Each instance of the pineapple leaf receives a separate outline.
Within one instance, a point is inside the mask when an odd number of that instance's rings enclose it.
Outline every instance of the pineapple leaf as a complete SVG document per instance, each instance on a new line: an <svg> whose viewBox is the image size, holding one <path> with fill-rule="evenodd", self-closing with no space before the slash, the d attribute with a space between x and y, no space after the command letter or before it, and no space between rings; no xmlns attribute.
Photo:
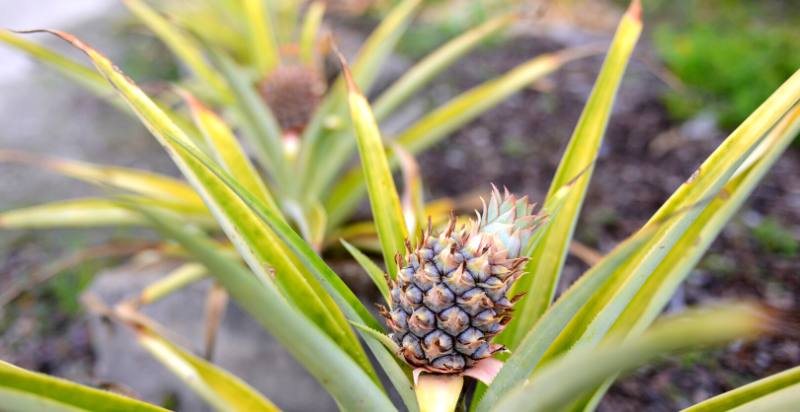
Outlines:
<svg viewBox="0 0 800 412"><path fill-rule="evenodd" d="M247 139L262 167L270 173L278 190L284 190L288 180L288 167L284 151L281 129L273 114L260 98L247 77L227 56L212 50L210 54L220 68L221 72L228 82L234 95L233 103L235 118L244 131L243 135Z"/></svg>
<svg viewBox="0 0 800 412"><path fill-rule="evenodd" d="M155 331L140 324L135 324L138 343L196 393L216 409L220 411L258 411L271 412L280 410L268 399L234 375L198 357L191 354L159 335Z"/></svg>
<svg viewBox="0 0 800 412"><path fill-rule="evenodd" d="M755 405L758 401L784 390L791 390L794 394L794 402L788 405L797 405L800 401L800 385L800 366L798 366L756 381L708 399L683 410L682 412L722 412L734 410L739 407L745 407L752 411L771 411L780 410L763 404Z"/></svg>
<svg viewBox="0 0 800 412"><path fill-rule="evenodd" d="M48 65L94 94L104 99L114 96L114 91L101 75L84 65L77 63L70 59L48 48L26 40L13 34L9 31L4 29L0 29L0 41L27 53L38 61ZM114 101L117 106L124 106L118 101Z"/></svg>
<svg viewBox="0 0 800 412"><path fill-rule="evenodd" d="M279 214L279 208L271 193L248 158L233 132L224 122L221 118L188 92L180 91L182 95L188 104L194 120L198 128L203 134L215 160L227 170L244 188L252 193L274 211Z"/></svg>
<svg viewBox="0 0 800 412"><path fill-rule="evenodd" d="M11 229L66 228L77 228L115 226L136 226L145 223L138 215L120 207L114 202L104 198L89 197L57 201L0 212L0 228ZM185 222L205 227L213 226L216 222L205 212L199 213L178 206L174 204L143 197L135 197L137 202L155 207Z"/></svg>
<svg viewBox="0 0 800 412"><path fill-rule="evenodd" d="M298 178L304 191L314 183L326 178L330 168L320 166L332 163L335 167L333 173L337 173L340 166L331 154L342 146L352 147L353 140L348 136L328 136L323 127L323 122L331 117L347 120L347 98L345 80L340 75L329 90L328 94L317 110L303 133L297 161ZM422 0L403 0L392 9L365 41L354 60L352 74L356 84L366 92L370 90L378 70L391 53L412 19ZM306 197L317 193L303 193Z"/></svg>
<svg viewBox="0 0 800 412"><path fill-rule="evenodd" d="M49 49L21 38L4 29L0 29L0 41L27 53L36 60L52 68L88 91L100 98L106 100L114 106L128 114L132 114L125 103L118 98L113 88L103 78L100 74L83 65L76 63L69 58ZM173 112L165 105L159 104L162 110L167 113L183 130L191 130L190 124L181 116Z"/></svg>
<svg viewBox="0 0 800 412"><path fill-rule="evenodd" d="M665 260L684 234L691 230L692 225L740 168L759 144L767 139L766 134L800 98L800 70L788 80L715 150L693 175L674 193L645 226L645 228L670 216L675 216L664 224L660 225L655 236L638 252L616 270L614 277L592 297L564 330L544 358L550 359L565 351L584 345L596 345L605 336L651 275ZM655 305L649 310L645 299L629 315L638 319L643 315L651 320L659 310ZM693 259L686 245L693 245L698 239L690 237L682 249L677 251L671 263L680 268L682 259ZM736 208L721 214L713 224L721 226ZM713 237L720 227L709 226L707 234ZM698 253L708 247L700 242ZM664 304L664 299L662 295L656 305ZM647 324L642 320L639 331ZM678 270L689 270L689 265Z"/></svg>
<svg viewBox="0 0 800 412"><path fill-rule="evenodd" d="M43 374L28 371L0 360L0 401L5 411L12 412L40 411L55 412L70 412L87 411L109 412L114 411L147 412L166 412L167 410L159 407L103 390L95 389Z"/></svg>
<svg viewBox="0 0 800 412"><path fill-rule="evenodd" d="M182 265L171 271L163 277L145 287L139 295L135 302L139 305L148 305L158 301L171 294L185 287L209 276L208 270L201 264L194 262L190 262Z"/></svg>
<svg viewBox="0 0 800 412"><path fill-rule="evenodd" d="M294 305L287 301L273 283L261 281L232 257L222 253L210 239L199 233L189 230L178 222L152 209L128 205L143 215L158 229L181 245L209 270L210 274L226 289L237 302L244 309L268 331L308 370L337 401L344 410L395 410L390 401L369 374L337 343L317 326Z"/></svg>
<svg viewBox="0 0 800 412"><path fill-rule="evenodd" d="M324 16L326 7L325 2L317 0L310 4L305 14L301 28L300 47L299 55L302 62L309 67L314 67L322 62L316 61L315 51L320 26Z"/></svg>
<svg viewBox="0 0 800 412"><path fill-rule="evenodd" d="M583 173L563 208L543 234L544 239L531 254L525 271L530 274L515 285L515 291L528 293L519 303L520 309L517 313L513 330L508 332L510 347L514 348L524 335L551 304L587 188L591 178L595 160L601 145L616 93L628 62L642 29L641 12L638 1L634 1L620 22L603 66L554 177L547 196L551 196L568 181Z"/></svg>
<svg viewBox="0 0 800 412"><path fill-rule="evenodd" d="M476 410L480 412L487 411L501 399L506 393L529 377L552 342L580 309L587 299L613 275L615 269L629 258L648 240L654 235L654 230L650 229L638 233L620 244L599 263L590 269L575 282L527 333L512 353L501 370L486 391Z"/></svg>
<svg viewBox="0 0 800 412"><path fill-rule="evenodd" d="M275 68L280 62L280 56L277 41L269 12L265 6L265 2L261 0L241 0L242 8L246 21L245 21L248 31L247 39L248 39L251 58L260 74L266 74Z"/></svg>
<svg viewBox="0 0 800 412"><path fill-rule="evenodd" d="M135 15L166 44L169 48L200 80L214 91L220 100L225 102L230 101L230 93L224 81L216 71L206 61L201 49L194 39L181 31L158 12L141 0L124 0L123 2L131 11Z"/></svg>
<svg viewBox="0 0 800 412"><path fill-rule="evenodd" d="M350 74L343 57L340 56L344 73L347 80L349 105L361 159L362 168L367 185L371 207L379 239L381 243L385 266L392 277L396 276L397 267L393 264L395 255L403 250L404 241L408 238L406 227L399 198L386 156L379 129L366 99L359 91Z"/></svg>
<svg viewBox="0 0 800 412"><path fill-rule="evenodd" d="M341 243L352 256L361 266L373 282L387 303L391 301L388 286L382 270L366 255L355 247L343 239L339 239Z"/></svg>
<svg viewBox="0 0 800 412"><path fill-rule="evenodd" d="M371 371L371 366L353 331L348 326L345 318L329 295L325 293L318 280L297 265L295 258L252 208L253 203L264 209L264 205L235 183L231 186L226 183L232 180L226 172L222 171L197 148L192 140L180 129L128 78L104 56L71 35L59 32L51 32L72 44L87 54L99 70L129 104L156 138L166 149L178 167L201 195L231 241L251 268L263 283L276 283L294 305L300 308L359 362L366 370ZM279 275L273 277L272 270ZM244 192L246 200L241 197Z"/></svg>
<svg viewBox="0 0 800 412"><path fill-rule="evenodd" d="M780 325L774 314L764 308L747 304L738 304L711 308L697 309L659 323L639 337L621 343L617 342L592 349L584 348L569 353L543 368L526 381L522 382L492 406L492 410L552 411L563 408L611 375L632 369L656 358L664 353L711 345L718 345L735 339L752 338L764 333L774 332Z"/></svg>
<svg viewBox="0 0 800 412"><path fill-rule="evenodd" d="M402 172L404 189L401 200L402 210L405 218L406 228L412 239L417 239L417 235L421 234L426 220L422 179L418 164L415 158L399 145L392 145L393 151L397 154Z"/></svg>
<svg viewBox="0 0 800 412"><path fill-rule="evenodd" d="M108 187L122 190L181 206L196 213L208 213L202 200L192 188L184 182L169 176L128 168L98 165L65 159L42 157L29 153L10 150L0 150L0 162L13 162L27 164L41 168L102 187Z"/></svg>
<svg viewBox="0 0 800 412"><path fill-rule="evenodd" d="M382 344L392 353L399 353L400 349L398 345L384 332L373 329L365 325L355 322L349 322L357 329L363 332L378 341Z"/></svg>
<svg viewBox="0 0 800 412"><path fill-rule="evenodd" d="M555 53L538 56L518 66L502 76L482 84L461 94L417 121L400 134L394 140L412 154L416 154L438 142L457 129L492 108L504 99L535 81L553 72L568 62L595 52L585 48L574 48ZM329 213L329 225L336 226L352 213L365 192L364 178L355 167L345 174L332 188L326 198L325 205ZM390 164L393 168L398 166L396 155L390 153ZM341 153L342 160L348 158ZM337 153L327 153L332 157ZM327 172L317 176L326 176ZM320 186L326 187L327 183Z"/></svg>
<svg viewBox="0 0 800 412"><path fill-rule="evenodd" d="M610 332L614 335L636 335L642 332L660 313L682 281L686 278L721 230L792 141L800 128L800 106L796 105L794 108L756 149L748 158L738 172L708 204L702 212L681 237L650 276L616 321ZM605 391L605 386L596 392L594 399L598 401Z"/></svg>
<svg viewBox="0 0 800 412"><path fill-rule="evenodd" d="M517 15L504 15L489 20L479 26L469 30L441 46L416 64L407 71L385 91L381 93L372 106L377 120L382 121L416 92L426 85L439 74L451 66L462 57L473 50L489 37L504 29L517 19Z"/></svg>

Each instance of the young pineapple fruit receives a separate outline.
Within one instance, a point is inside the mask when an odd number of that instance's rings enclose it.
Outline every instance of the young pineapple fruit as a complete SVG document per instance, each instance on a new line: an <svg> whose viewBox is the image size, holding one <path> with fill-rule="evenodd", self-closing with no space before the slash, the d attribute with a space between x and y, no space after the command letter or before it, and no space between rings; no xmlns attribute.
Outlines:
<svg viewBox="0 0 800 412"><path fill-rule="evenodd" d="M449 374L460 373L504 348L491 342L493 337L502 331L509 320L513 304L520 296L508 297L509 287L522 275L526 257L519 255L543 220L543 216L534 212L526 197L519 199L507 192L502 196L495 188L488 206L484 205L483 212L457 231L454 216L445 231L434 237L429 230L423 234L420 244L413 250L407 242L407 255L397 257L398 273L396 281L388 280L391 291L391 310L383 309L382 313L391 331L390 336L399 345L402 357L411 365L427 372Z"/></svg>
<svg viewBox="0 0 800 412"><path fill-rule="evenodd" d="M280 66L270 73L259 85L259 91L262 97L273 113L282 129L287 132L301 133L313 115L326 90L326 85L319 72L314 68L298 64L289 64Z"/></svg>

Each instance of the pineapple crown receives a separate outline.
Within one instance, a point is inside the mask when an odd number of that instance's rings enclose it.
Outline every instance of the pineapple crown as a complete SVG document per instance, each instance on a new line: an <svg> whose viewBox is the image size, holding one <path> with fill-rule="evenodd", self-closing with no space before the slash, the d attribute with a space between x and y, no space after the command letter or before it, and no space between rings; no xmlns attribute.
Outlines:
<svg viewBox="0 0 800 412"><path fill-rule="evenodd" d="M456 216L451 217L448 227L437 236L432 235L430 226L422 235L420 243L414 248L406 241L406 255L397 255L398 275L395 281L387 277L391 293L390 309L382 308L382 313L391 331L390 336L400 348L400 355L412 366L432 373L461 373L504 348L500 345L491 343L491 339L502 331L511 318L510 314L514 303L521 295L509 298L507 294L514 281L521 276L527 258L522 255L532 236L544 219L542 215L533 213L534 206L529 204L526 197L516 198L507 191L502 195L495 187L488 205L484 202L483 212L456 231Z"/></svg>

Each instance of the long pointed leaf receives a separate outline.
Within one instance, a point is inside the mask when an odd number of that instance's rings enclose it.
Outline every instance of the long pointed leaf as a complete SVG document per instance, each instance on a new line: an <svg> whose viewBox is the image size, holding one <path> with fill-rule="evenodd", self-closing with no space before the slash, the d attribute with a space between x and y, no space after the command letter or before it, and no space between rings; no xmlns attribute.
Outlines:
<svg viewBox="0 0 800 412"><path fill-rule="evenodd" d="M9 412L27 412L31 411L54 412L70 412L87 411L106 412L119 411L142 412L167 412L165 409L113 393L84 386L61 379L25 370L0 360L0 402L3 406L3 410Z"/></svg>
<svg viewBox="0 0 800 412"><path fill-rule="evenodd" d="M334 148L352 143L352 139L323 138L326 134L322 127L326 118L333 116L346 118L347 100L345 78L339 76L304 131L297 166L300 181L304 190L321 176L311 168L325 161ZM403 0L392 9L366 40L353 61L352 74L355 83L363 90L368 93L381 66L392 52L422 2L421 0Z"/></svg>
<svg viewBox="0 0 800 412"><path fill-rule="evenodd" d="M293 305L288 302L273 284L261 281L232 258L219 252L211 240L195 232L187 230L178 223L152 210L132 206L153 222L154 226L179 243L199 261L209 269L209 273L231 294L237 302L267 330L324 386L345 410L394 410L393 406L369 375L334 341Z"/></svg>
<svg viewBox="0 0 800 412"><path fill-rule="evenodd" d="M793 387L799 393L797 386L800 382L800 366L798 366L774 375L764 378L711 398L683 410L682 412L723 412L731 410L736 407L746 405L763 397L783 389ZM771 409L759 409L766 411Z"/></svg>
<svg viewBox="0 0 800 412"><path fill-rule="evenodd" d="M184 92L183 95L189 106L197 126L203 134L217 161L229 171L231 175L241 183L243 187L249 191L271 208L276 211L280 210L272 195L245 153L232 131L217 115L188 92Z"/></svg>
<svg viewBox="0 0 800 412"><path fill-rule="evenodd" d="M137 215L119 206L108 199L89 197L47 203L0 212L0 228L7 229L72 228L115 226L134 226L143 224L142 219ZM195 224L206 227L213 226L214 222L206 212L200 213L168 203L138 196L137 201L160 209L187 223Z"/></svg>
<svg viewBox="0 0 800 412"><path fill-rule="evenodd" d="M276 37L268 11L263 0L241 0L242 5L242 9L246 18L246 22L248 30L247 38L252 59L260 74L265 75L276 67L280 61L279 51Z"/></svg>
<svg viewBox="0 0 800 412"><path fill-rule="evenodd" d="M615 269L639 249L654 234L653 230L639 232L618 246L599 263L581 276L537 322L526 334L487 390L475 411L481 412L490 410L507 392L530 376L552 343L574 315L578 312L587 299L613 275Z"/></svg>
<svg viewBox="0 0 800 412"><path fill-rule="evenodd" d="M611 375L634 368L664 353L711 345L718 345L737 338L752 338L762 333L775 332L776 320L763 308L750 305L733 305L726 307L694 311L662 322L640 337L620 344L610 344L597 349L586 349L569 353L546 367L532 378L516 388L494 405L491 410L504 411L524 410L533 412L558 410L568 405L578 397Z"/></svg>
<svg viewBox="0 0 800 412"><path fill-rule="evenodd" d="M169 23L167 19L141 0L124 0L125 5L165 43L174 54L206 85L212 89L221 101L230 101L230 94L224 81L221 77L207 62L198 44L189 36L182 32L175 26Z"/></svg>
<svg viewBox="0 0 800 412"><path fill-rule="evenodd" d="M301 309L338 342L367 370L371 370L371 366L356 337L342 313L313 276L299 269L293 257L275 237L274 232L261 221L239 194L221 181L219 176L228 174L218 170L183 132L128 78L105 57L73 36L59 32L52 32L87 54L99 70L136 112L155 137L167 150L179 168L200 194L232 242L253 271L266 283L276 282L294 305ZM277 276L272 275L273 268Z"/></svg>
<svg viewBox="0 0 800 412"><path fill-rule="evenodd" d="M178 347L160 336L153 330L139 326L136 331L138 343L149 352L196 393L219 411L254 411L275 412L281 410L268 399L234 375Z"/></svg>
<svg viewBox="0 0 800 412"><path fill-rule="evenodd" d="M550 358L581 345L595 345L601 340L648 279L701 214L707 205L721 190L761 142L766 140L766 134L800 98L800 71L799 71L782 86L715 150L692 177L677 190L659 210L645 227L671 214L680 214L659 228L653 239L618 270L611 282L594 296L575 317L550 350L547 357Z"/></svg>
<svg viewBox="0 0 800 412"><path fill-rule="evenodd" d="M461 94L417 121L393 140L412 154L419 153L443 139L448 135L531 83L553 72L567 63L595 52L585 48L576 48L535 57L499 77L484 83ZM325 206L329 213L329 226L334 227L348 217L357 206L366 191L362 174L356 168L346 173L330 190L325 201ZM345 161L348 157L346 153L328 152L328 156L338 156ZM390 153L390 164L393 168L398 166L397 157ZM329 176L337 170L327 170L319 172L318 176ZM317 183L322 188L326 188L327 183Z"/></svg>
<svg viewBox="0 0 800 412"><path fill-rule="evenodd" d="M379 129L366 99L359 91L342 59L343 69L348 83L348 98L352 120L354 124L363 171L367 184L372 213L374 218L379 239L381 243L385 266L393 278L396 274L397 266L393 264L395 255L403 250L403 245L408 236L399 198L386 156Z"/></svg>
<svg viewBox="0 0 800 412"><path fill-rule="evenodd" d="M449 41L428 55L424 59L417 63L378 97L373 105L376 119L383 120L399 106L403 104L408 98L427 84L436 76L478 46L485 40L505 28L516 19L517 15L506 15L491 19Z"/></svg>
<svg viewBox="0 0 800 412"><path fill-rule="evenodd" d="M172 177L137 169L100 165L65 159L44 157L24 152L5 150L0 150L0 162L12 162L28 164L90 183L101 186L116 188L167 202L183 205L188 208L197 209L198 213L206 210L202 200L188 184Z"/></svg>
<svg viewBox="0 0 800 412"><path fill-rule="evenodd" d="M352 245L343 239L340 241L345 248L351 255L361 266L373 282L387 303L391 302L389 290L388 286L384 277L384 273L369 257Z"/></svg>
<svg viewBox="0 0 800 412"><path fill-rule="evenodd" d="M730 180L691 225L647 280L619 317L610 331L614 335L638 335L653 321L663 309L678 287L689 274L727 222L740 207L755 187L789 145L800 128L800 106L795 106L794 110L789 114L784 119L754 151L734 178ZM595 393L593 401L599 401L610 381Z"/></svg>
<svg viewBox="0 0 800 412"><path fill-rule="evenodd" d="M577 189L572 194L565 207L543 235L545 239L531 255L525 271L531 275L514 284L514 291L527 293L520 303L514 324L506 333L510 347L514 348L528 330L551 304L588 185L591 179L595 159L599 151L617 91L629 59L642 30L641 11L638 1L634 1L620 22L603 66L553 179L548 196L552 196L556 190L585 170L585 174L577 181Z"/></svg>

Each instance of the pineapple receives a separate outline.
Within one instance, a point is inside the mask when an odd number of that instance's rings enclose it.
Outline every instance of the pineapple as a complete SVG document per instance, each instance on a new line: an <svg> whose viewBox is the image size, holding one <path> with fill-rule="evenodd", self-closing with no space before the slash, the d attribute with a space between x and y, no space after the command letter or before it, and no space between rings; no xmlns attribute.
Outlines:
<svg viewBox="0 0 800 412"><path fill-rule="evenodd" d="M484 204L483 213L456 231L456 219L452 217L446 230L437 236L432 236L430 229L422 236L420 244L414 250L407 241L407 256L397 256L398 274L394 281L387 277L391 293L391 309L382 308L381 312L392 332L390 336L400 348L401 355L410 365L428 372L448 374L460 373L473 366L476 362L504 349L502 345L491 343L492 337L501 332L509 321L513 304L520 296L508 297L510 286L522 275L525 262L524 249L543 220L542 214L535 214L526 197L518 199L506 191L502 197L495 187L488 207Z"/></svg>
<svg viewBox="0 0 800 412"><path fill-rule="evenodd" d="M319 72L314 68L298 64L278 66L275 70L268 74L259 85L259 91L263 99L274 114L282 129L287 132L301 132L309 122L325 92L326 86Z"/></svg>

